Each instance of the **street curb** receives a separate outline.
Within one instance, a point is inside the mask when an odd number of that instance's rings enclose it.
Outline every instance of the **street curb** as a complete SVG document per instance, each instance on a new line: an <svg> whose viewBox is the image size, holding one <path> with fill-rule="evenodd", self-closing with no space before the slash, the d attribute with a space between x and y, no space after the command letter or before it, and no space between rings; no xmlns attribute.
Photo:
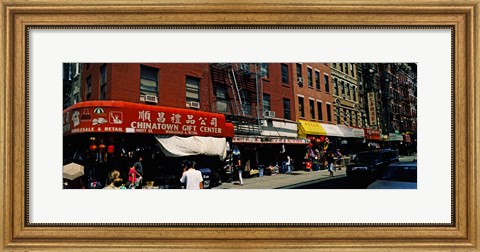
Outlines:
<svg viewBox="0 0 480 252"><path fill-rule="evenodd" d="M295 187L305 186L323 181L327 181L333 179L341 178L346 177L346 174L341 174L343 175L340 175L332 177L321 178L309 181L299 183L291 185L279 187L273 188L274 189L295 189Z"/></svg>

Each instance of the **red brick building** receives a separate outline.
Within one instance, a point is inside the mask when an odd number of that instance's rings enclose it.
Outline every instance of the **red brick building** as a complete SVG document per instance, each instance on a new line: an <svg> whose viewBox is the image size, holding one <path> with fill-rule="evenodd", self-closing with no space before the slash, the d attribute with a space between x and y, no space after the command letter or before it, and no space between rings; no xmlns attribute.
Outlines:
<svg viewBox="0 0 480 252"><path fill-rule="evenodd" d="M324 123L333 124L333 113L332 84L330 71L330 67L325 63L297 63L293 64L290 64L294 70L295 83L294 87L295 99L296 120L300 119L305 120Z"/></svg>
<svg viewBox="0 0 480 252"><path fill-rule="evenodd" d="M83 64L82 83L82 101L95 100L115 100L139 103L154 104L171 107L184 108L189 107L188 102L199 102L199 109L206 111L212 111L214 102L213 93L211 87L211 76L209 70L209 65L205 63L193 64L184 64L174 63L170 64L162 63L147 63L143 64L127 63L116 63L100 64L95 63L91 64Z"/></svg>

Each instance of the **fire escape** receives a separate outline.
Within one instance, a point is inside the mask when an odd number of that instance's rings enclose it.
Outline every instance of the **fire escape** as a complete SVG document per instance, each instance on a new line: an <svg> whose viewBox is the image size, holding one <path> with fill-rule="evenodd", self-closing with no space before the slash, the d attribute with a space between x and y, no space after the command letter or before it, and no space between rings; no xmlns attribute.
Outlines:
<svg viewBox="0 0 480 252"><path fill-rule="evenodd" d="M212 80L214 87L214 91L218 88L223 88L227 90L226 95L226 99L228 102L228 107L227 111L216 111L225 114L226 120L232 122L234 125L234 131L235 135L260 135L261 131L260 117L258 112L260 93L256 68L251 72L251 64L215 63L210 65L210 69L212 76Z"/></svg>

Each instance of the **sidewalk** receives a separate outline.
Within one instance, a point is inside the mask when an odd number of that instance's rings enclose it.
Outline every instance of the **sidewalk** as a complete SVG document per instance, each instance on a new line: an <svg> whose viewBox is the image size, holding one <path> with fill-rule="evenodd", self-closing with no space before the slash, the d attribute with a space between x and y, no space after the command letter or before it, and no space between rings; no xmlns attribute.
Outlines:
<svg viewBox="0 0 480 252"><path fill-rule="evenodd" d="M399 161L402 162L411 162L415 160L416 162L417 158L417 155L415 154L410 156L406 156L400 155L399 157Z"/></svg>
<svg viewBox="0 0 480 252"><path fill-rule="evenodd" d="M250 178L243 178L244 185L240 186L238 180L230 183L224 183L219 186L211 189L278 189L289 186L297 184L301 184L317 180L327 180L333 178L329 176L329 172L326 170L311 172L301 170L299 171L294 171L290 174L276 174L271 176L267 176ZM341 177L345 176L346 167L342 167L342 169L334 172L334 177Z"/></svg>

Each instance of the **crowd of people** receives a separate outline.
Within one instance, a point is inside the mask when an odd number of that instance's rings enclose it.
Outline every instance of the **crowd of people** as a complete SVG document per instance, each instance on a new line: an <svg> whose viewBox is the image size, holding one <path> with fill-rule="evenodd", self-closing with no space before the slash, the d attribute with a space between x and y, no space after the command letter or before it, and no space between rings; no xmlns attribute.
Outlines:
<svg viewBox="0 0 480 252"><path fill-rule="evenodd" d="M140 157L138 161L130 168L128 177L128 181L124 183L121 177L121 173L117 170L111 171L108 176L109 184L103 188L106 189L131 189L142 188L143 174L142 158ZM190 160L186 159L181 164L183 171L182 177L180 178L180 182L183 184L185 189L203 189L203 177L201 172L195 169L195 162Z"/></svg>

